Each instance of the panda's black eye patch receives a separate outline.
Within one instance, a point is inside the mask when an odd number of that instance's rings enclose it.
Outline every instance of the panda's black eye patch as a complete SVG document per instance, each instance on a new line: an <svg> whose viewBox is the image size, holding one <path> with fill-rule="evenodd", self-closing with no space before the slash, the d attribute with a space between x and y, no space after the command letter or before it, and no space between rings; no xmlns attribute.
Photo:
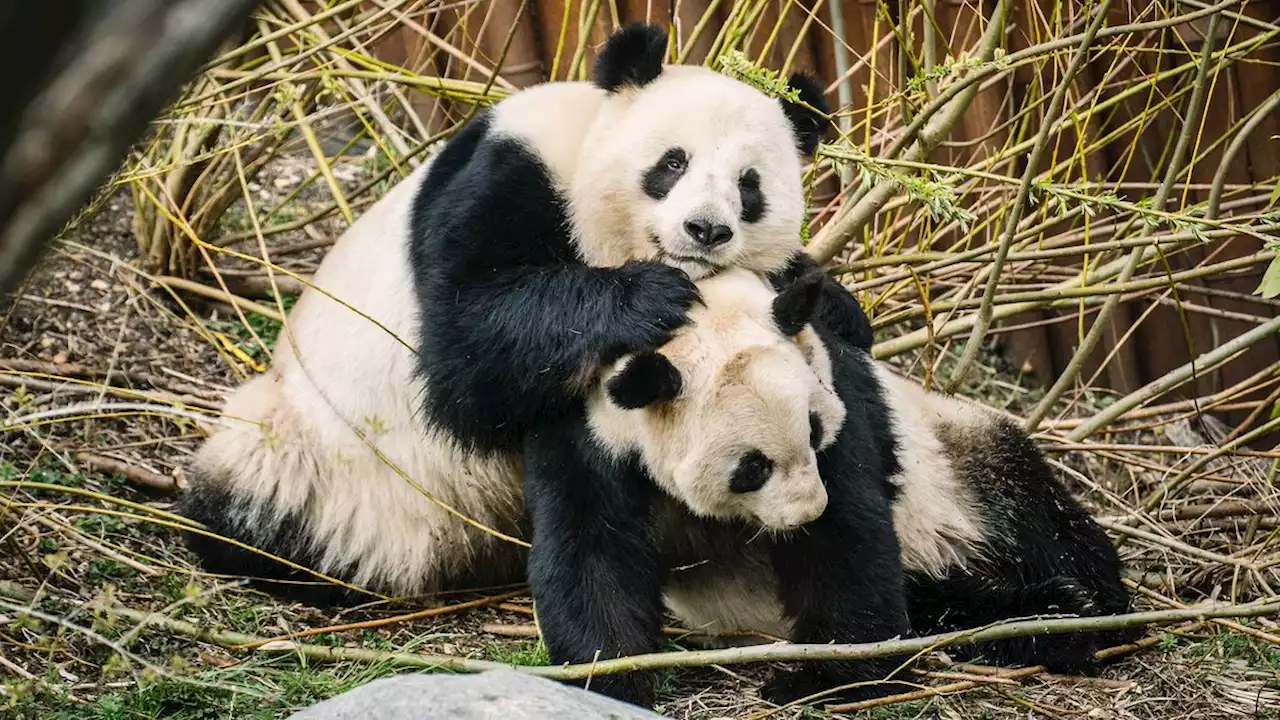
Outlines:
<svg viewBox="0 0 1280 720"><path fill-rule="evenodd" d="M732 476L730 483L730 490L735 493L745 493L759 490L768 480L773 472L774 466L772 461L760 451L752 450L742 456Z"/></svg>
<svg viewBox="0 0 1280 720"><path fill-rule="evenodd" d="M660 200L664 199L687 170L688 164L688 157L684 150L677 148L671 148L666 151L658 161L646 171L642 181L642 186L646 195L655 200Z"/></svg>
<svg viewBox="0 0 1280 720"><path fill-rule="evenodd" d="M742 205L741 219L745 222L752 223L759 221L763 216L767 208L767 204L760 186L761 179L758 172L754 169L748 169L740 177L738 182Z"/></svg>
<svg viewBox="0 0 1280 720"><path fill-rule="evenodd" d="M822 423L820 417L815 413L810 413L810 443L812 448L816 451L821 443L823 431Z"/></svg>

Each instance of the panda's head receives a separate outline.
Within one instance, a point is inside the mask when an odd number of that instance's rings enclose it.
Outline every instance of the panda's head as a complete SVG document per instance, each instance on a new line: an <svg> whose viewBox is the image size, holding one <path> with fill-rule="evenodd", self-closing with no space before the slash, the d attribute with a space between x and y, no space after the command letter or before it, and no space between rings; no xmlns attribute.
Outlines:
<svg viewBox="0 0 1280 720"><path fill-rule="evenodd" d="M769 97L757 89L705 67L663 65L668 35L657 27L640 25L624 28L610 37L595 63L593 82L606 92L597 120L585 140L570 194L585 260L594 265L616 265L631 259L654 259L679 267L696 280L732 266L766 273L782 268L797 250L806 207L802 177L804 159L812 155L829 125L821 88L809 77L796 73L789 80L804 104Z"/></svg>
<svg viewBox="0 0 1280 720"><path fill-rule="evenodd" d="M606 374L591 401L589 417L594 436L615 454L637 453L656 484L699 516L747 521L775 531L788 531L818 518L826 508L827 494L816 465L816 452L833 442L844 421L845 408L832 389L830 362L820 340L807 323L817 301L820 277L815 273L777 294L750 271L729 270L699 283L706 305L695 310L691 324L656 352L639 353L619 360Z"/></svg>

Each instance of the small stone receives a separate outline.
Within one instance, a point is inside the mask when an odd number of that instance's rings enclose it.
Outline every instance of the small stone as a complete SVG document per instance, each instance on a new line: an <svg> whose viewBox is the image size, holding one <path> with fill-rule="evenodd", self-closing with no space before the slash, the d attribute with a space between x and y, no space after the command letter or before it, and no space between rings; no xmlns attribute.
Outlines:
<svg viewBox="0 0 1280 720"><path fill-rule="evenodd" d="M43 349L48 349L52 347L55 343L55 339L45 336L40 339L40 347Z"/></svg>
<svg viewBox="0 0 1280 720"><path fill-rule="evenodd" d="M73 281L80 281L84 279L84 273L81 271L73 271L69 273L68 278Z"/></svg>
<svg viewBox="0 0 1280 720"><path fill-rule="evenodd" d="M82 286L75 282L67 281L65 284L65 288L69 293L76 294L80 292L82 288Z"/></svg>
<svg viewBox="0 0 1280 720"><path fill-rule="evenodd" d="M55 354L52 360L55 364L60 364L68 362L68 355L64 352L59 353Z"/></svg>
<svg viewBox="0 0 1280 720"><path fill-rule="evenodd" d="M90 287L95 290L102 291L107 291L111 286L105 281L99 278L100 279L95 279L90 283Z"/></svg>

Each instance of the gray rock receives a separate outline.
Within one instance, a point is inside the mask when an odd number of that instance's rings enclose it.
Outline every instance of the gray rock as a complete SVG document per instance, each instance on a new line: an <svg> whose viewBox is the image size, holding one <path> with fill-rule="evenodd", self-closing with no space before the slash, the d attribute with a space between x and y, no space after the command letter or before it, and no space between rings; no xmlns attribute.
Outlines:
<svg viewBox="0 0 1280 720"><path fill-rule="evenodd" d="M472 675L433 674L410 674L376 680L294 714L289 720L548 720L552 719L615 720L653 720L661 715L576 687L513 671L498 670Z"/></svg>

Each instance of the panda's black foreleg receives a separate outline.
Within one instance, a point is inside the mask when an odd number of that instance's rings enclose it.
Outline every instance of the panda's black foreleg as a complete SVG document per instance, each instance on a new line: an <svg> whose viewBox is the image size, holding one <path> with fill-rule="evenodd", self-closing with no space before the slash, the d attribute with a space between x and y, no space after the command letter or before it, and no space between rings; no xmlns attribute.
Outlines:
<svg viewBox="0 0 1280 720"><path fill-rule="evenodd" d="M908 634L904 585L897 542L891 522L887 498L879 512L834 494L825 514L820 519L777 541L772 550L774 569L778 576L780 598L787 614L795 620L794 642L804 643L858 643L880 641ZM775 677L762 691L765 699L782 704L839 686L855 684L859 685L822 698L854 701L907 690L905 685L891 681L908 657L850 661L827 661ZM861 501L873 499L875 495L865 494Z"/></svg>
<svg viewBox="0 0 1280 720"><path fill-rule="evenodd" d="M552 664L585 663L623 656L660 650L662 610L660 560L650 521L651 483L635 462L611 462L591 443L584 423L577 421L531 432L526 442L525 503L534 531L529 560L529 575L540 629ZM650 672L592 677L587 685L591 690L645 707L653 706L656 681Z"/></svg>
<svg viewBox="0 0 1280 720"><path fill-rule="evenodd" d="M666 342L687 320L687 312L700 297L697 288L681 270L653 262L631 262L615 268L596 268L578 264L508 268L475 278L460 276L438 284L442 287L424 303L420 356L428 387L427 409L433 421L469 444L484 450L518 448L524 433L550 416L563 416L571 412L594 384L601 366L627 353L654 348Z"/></svg>

